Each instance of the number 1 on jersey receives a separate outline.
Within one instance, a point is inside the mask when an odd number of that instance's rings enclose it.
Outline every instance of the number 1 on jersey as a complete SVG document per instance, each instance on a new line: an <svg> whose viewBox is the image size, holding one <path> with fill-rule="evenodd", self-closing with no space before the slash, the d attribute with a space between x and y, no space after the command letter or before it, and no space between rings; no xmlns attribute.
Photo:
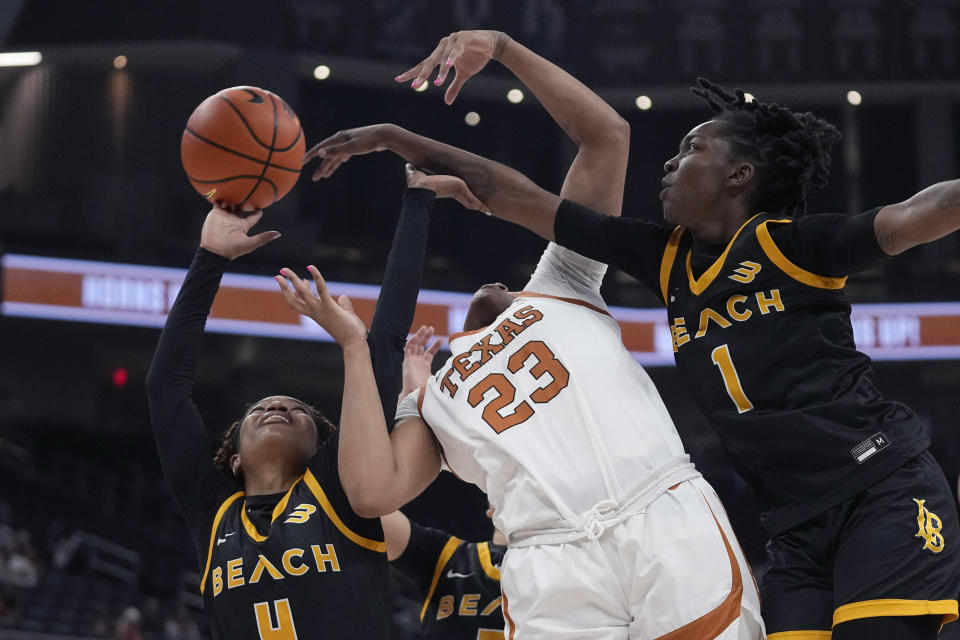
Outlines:
<svg viewBox="0 0 960 640"><path fill-rule="evenodd" d="M732 361L728 345L724 344L714 349L711 353L712 362L719 368L727 392L737 408L739 413L744 413L754 408L752 404L746 395L741 385L739 377Z"/></svg>
<svg viewBox="0 0 960 640"><path fill-rule="evenodd" d="M254 608L259 634L261 640L297 640L297 635L293 619L289 600L285 598L273 601L273 605L276 615L276 626L271 618L270 605L269 601L255 603Z"/></svg>

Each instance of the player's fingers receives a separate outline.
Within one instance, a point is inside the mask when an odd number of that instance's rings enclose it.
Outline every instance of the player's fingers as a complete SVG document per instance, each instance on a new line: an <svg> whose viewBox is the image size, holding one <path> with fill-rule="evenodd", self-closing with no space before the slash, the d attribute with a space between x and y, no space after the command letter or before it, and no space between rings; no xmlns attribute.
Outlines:
<svg viewBox="0 0 960 640"><path fill-rule="evenodd" d="M235 214L236 212L236 206L232 205L221 200L216 200L218 201L214 201L214 208L228 213Z"/></svg>
<svg viewBox="0 0 960 640"><path fill-rule="evenodd" d="M448 37L444 37L438 44L434 50L419 66L418 72L416 77L410 85L415 89L428 77L434 67L438 65L442 51L447 47Z"/></svg>
<svg viewBox="0 0 960 640"><path fill-rule="evenodd" d="M455 42L451 41L441 54L437 64L439 68L436 79L434 81L434 86L439 86L444 83L450 70L454 60L457 55L458 50L462 50Z"/></svg>
<svg viewBox="0 0 960 640"><path fill-rule="evenodd" d="M317 268L313 265L310 265L306 268L313 278L318 295L322 299L330 297L330 295L325 281Z"/></svg>
<svg viewBox="0 0 960 640"><path fill-rule="evenodd" d="M347 161L348 157L331 158L324 162L321 172L321 177L325 179L333 175L340 166Z"/></svg>
<svg viewBox="0 0 960 640"><path fill-rule="evenodd" d="M324 157L326 153L326 147L329 146L331 138L327 138L311 147L305 154L303 160L303 164L306 164L316 157Z"/></svg>
<svg viewBox="0 0 960 640"><path fill-rule="evenodd" d="M406 71L400 74L394 78L395 82L399 82L398 83L413 79L418 75L421 64L417 64L412 67Z"/></svg>
<svg viewBox="0 0 960 640"><path fill-rule="evenodd" d="M411 164L407 163L405 170L407 186L420 185L427 178L427 174Z"/></svg>
<svg viewBox="0 0 960 640"><path fill-rule="evenodd" d="M280 274L286 278L296 293L305 301L313 297L305 281L301 279L298 275L289 268L284 267L280 269Z"/></svg>
<svg viewBox="0 0 960 640"><path fill-rule="evenodd" d="M411 341L421 352L425 346L430 336L427 326L421 325L418 329Z"/></svg>
<svg viewBox="0 0 960 640"><path fill-rule="evenodd" d="M444 100L447 105L452 105L459 94L460 90L465 83L469 76L462 74L458 71L455 70L455 76L453 80L445 93Z"/></svg>
<svg viewBox="0 0 960 640"><path fill-rule="evenodd" d="M479 210L489 214L489 207L475 196L465 183L460 182L456 188L455 195L455 199L468 209Z"/></svg>
<svg viewBox="0 0 960 640"><path fill-rule="evenodd" d="M335 172L335 171L345 160L340 157L326 157L317 167L312 176L312 180L316 181L327 178Z"/></svg>
<svg viewBox="0 0 960 640"><path fill-rule="evenodd" d="M343 294L338 297L337 302L340 307L352 314L356 316L352 303L349 298L346 294Z"/></svg>
<svg viewBox="0 0 960 640"><path fill-rule="evenodd" d="M250 249L251 251L263 246L272 241L282 236L281 233L277 231L266 231L250 237Z"/></svg>
<svg viewBox="0 0 960 640"><path fill-rule="evenodd" d="M449 49L443 62L443 66L448 68L455 65L464 52L464 48L462 43L460 40L456 40Z"/></svg>
<svg viewBox="0 0 960 640"><path fill-rule="evenodd" d="M345 157L337 160L333 166L330 171L330 175L331 175L350 158L349 157Z"/></svg>
<svg viewBox="0 0 960 640"><path fill-rule="evenodd" d="M437 339L425 350L425 355L431 358L437 353L442 343L441 339Z"/></svg>
<svg viewBox="0 0 960 640"><path fill-rule="evenodd" d="M280 287L282 296L289 306L298 313L305 314L307 310L304 302L288 285L284 275L277 275L273 277Z"/></svg>
<svg viewBox="0 0 960 640"><path fill-rule="evenodd" d="M324 158L314 171L310 179L315 182L323 178L326 169L332 161L332 160L328 158Z"/></svg>
<svg viewBox="0 0 960 640"><path fill-rule="evenodd" d="M336 147L350 140L351 136L347 131L339 131L328 137L315 145L308 150L304 157L304 163L308 162L314 158L319 157L325 157L331 153L331 147Z"/></svg>
<svg viewBox="0 0 960 640"><path fill-rule="evenodd" d="M243 217L245 228L248 230L255 226L259 222L262 217L263 213L263 209L255 209L250 212L246 214L244 218Z"/></svg>

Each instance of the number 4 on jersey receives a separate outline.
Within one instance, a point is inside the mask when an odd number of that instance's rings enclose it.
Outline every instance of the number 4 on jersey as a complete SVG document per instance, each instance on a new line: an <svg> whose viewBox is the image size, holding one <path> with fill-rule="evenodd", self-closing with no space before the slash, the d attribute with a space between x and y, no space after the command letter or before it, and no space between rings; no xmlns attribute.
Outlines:
<svg viewBox="0 0 960 640"><path fill-rule="evenodd" d="M267 601L254 604L255 614L260 640L297 640L297 635L293 619L289 600L285 598L271 602L275 613L275 619L271 614L271 603ZM276 619L276 625L272 622Z"/></svg>

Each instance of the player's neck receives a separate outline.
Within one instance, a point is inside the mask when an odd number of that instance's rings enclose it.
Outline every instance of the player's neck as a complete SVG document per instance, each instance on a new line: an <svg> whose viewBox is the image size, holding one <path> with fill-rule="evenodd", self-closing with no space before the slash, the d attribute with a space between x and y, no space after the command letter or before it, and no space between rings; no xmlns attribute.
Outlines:
<svg viewBox="0 0 960 640"><path fill-rule="evenodd" d="M709 218L701 221L698 225L688 227L694 238L699 242L725 244L730 241L740 228L751 216L743 206L733 206L721 211L712 210Z"/></svg>
<svg viewBox="0 0 960 640"><path fill-rule="evenodd" d="M269 469L259 470L255 473L245 472L245 492L248 496L282 493L286 492L302 475L302 471L298 472L288 469L271 468Z"/></svg>
<svg viewBox="0 0 960 640"><path fill-rule="evenodd" d="M498 529L495 529L492 538L492 542L497 545L506 546L508 543L505 534Z"/></svg>

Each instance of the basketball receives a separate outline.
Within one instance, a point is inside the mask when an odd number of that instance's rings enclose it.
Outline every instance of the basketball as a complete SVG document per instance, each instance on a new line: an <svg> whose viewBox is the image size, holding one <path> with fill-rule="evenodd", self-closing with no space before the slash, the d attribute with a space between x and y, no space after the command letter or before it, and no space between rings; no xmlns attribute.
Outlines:
<svg viewBox="0 0 960 640"><path fill-rule="evenodd" d="M275 203L290 191L300 174L305 148L304 136L298 117L284 100L271 92L256 87L240 86L222 90L203 101L190 116L181 139L181 157L182 165L192 186L210 202L219 202L244 210L261 209Z"/></svg>

